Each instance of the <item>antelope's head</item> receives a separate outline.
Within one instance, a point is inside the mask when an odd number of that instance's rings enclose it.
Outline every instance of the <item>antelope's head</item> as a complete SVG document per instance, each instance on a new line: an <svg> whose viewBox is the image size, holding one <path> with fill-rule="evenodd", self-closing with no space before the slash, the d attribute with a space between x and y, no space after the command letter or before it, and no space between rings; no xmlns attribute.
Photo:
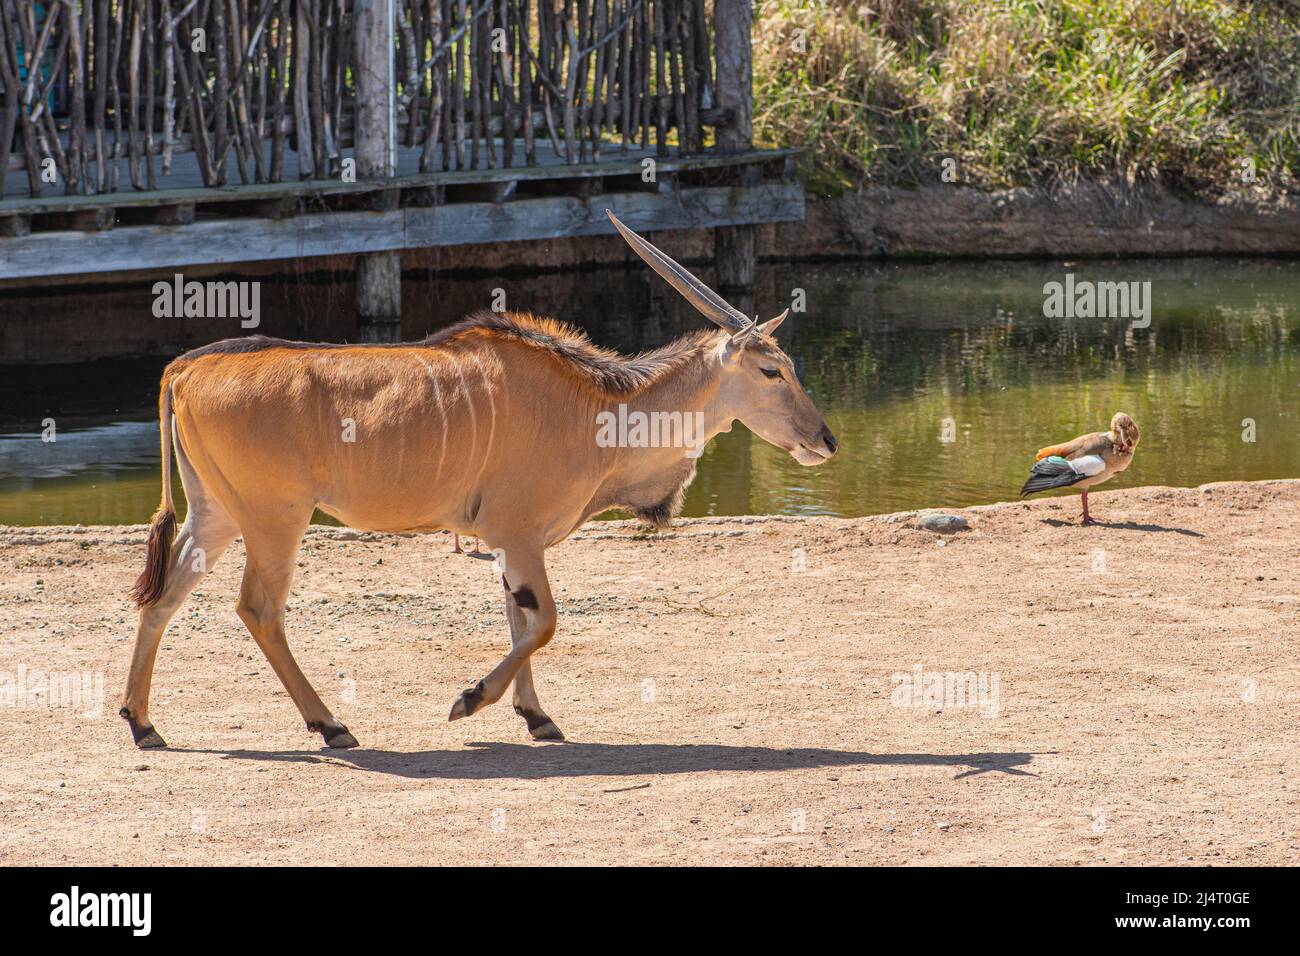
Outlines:
<svg viewBox="0 0 1300 956"><path fill-rule="evenodd" d="M837 451L837 441L799 381L792 362L772 335L788 314L789 310L762 324L743 315L676 262L627 227L607 210L613 224L638 255L685 297L689 303L728 334L719 339L718 358L721 379L718 394L722 409L763 439L789 452L801 465L810 466L824 462Z"/></svg>

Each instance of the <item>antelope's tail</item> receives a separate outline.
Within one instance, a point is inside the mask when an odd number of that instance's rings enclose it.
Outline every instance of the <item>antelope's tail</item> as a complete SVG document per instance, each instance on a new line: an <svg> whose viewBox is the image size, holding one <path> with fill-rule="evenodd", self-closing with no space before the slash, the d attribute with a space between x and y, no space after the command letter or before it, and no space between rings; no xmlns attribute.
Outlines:
<svg viewBox="0 0 1300 956"><path fill-rule="evenodd" d="M146 564L129 593L135 604L143 608L155 604L163 592L175 536L176 524L171 484L173 417L171 403L171 383L165 380L160 392L159 405L161 441L162 495L159 507L152 518L148 536Z"/></svg>

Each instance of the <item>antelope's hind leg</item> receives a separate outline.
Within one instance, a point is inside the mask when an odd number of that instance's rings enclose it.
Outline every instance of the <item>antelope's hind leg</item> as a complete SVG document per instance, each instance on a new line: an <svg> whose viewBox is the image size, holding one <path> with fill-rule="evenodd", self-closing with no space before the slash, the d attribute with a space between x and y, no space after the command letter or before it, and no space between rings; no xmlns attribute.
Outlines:
<svg viewBox="0 0 1300 956"><path fill-rule="evenodd" d="M244 534L248 554L237 612L298 708L310 731L321 733L326 745L333 748L357 747L357 741L327 708L297 664L289 648L284 628L284 612L300 543L312 510L306 508L302 518L291 523L271 518L249 525L260 529L253 535Z"/></svg>
<svg viewBox="0 0 1300 956"><path fill-rule="evenodd" d="M507 591L508 615L511 621L512 649L496 667L473 687L462 692L454 702L448 719L454 721L471 715L486 706L499 700L512 680L516 680L516 709L529 723L531 733L540 739L563 739L559 730L541 710L532 687L531 672L525 674L523 670L531 655L549 642L554 633L556 613L540 550L526 555L518 549L504 548L508 561L503 583Z"/></svg>
<svg viewBox="0 0 1300 956"><path fill-rule="evenodd" d="M167 745L150 720L149 705L152 675L160 641L170 621L197 584L207 573L238 534L238 527L225 511L205 497L199 485L192 477L186 482L189 510L173 544L163 590L157 601L140 609L136 641L120 715L128 722L135 744L141 748L159 748ZM181 460L182 477L186 476L186 463Z"/></svg>
<svg viewBox="0 0 1300 956"><path fill-rule="evenodd" d="M530 735L536 740L565 740L564 735L542 708L538 699L533 682L530 660L524 660L514 679L513 704L514 711L525 720ZM506 611L510 626L512 647L517 646L526 634L527 624L522 610L518 607L512 594L507 590L505 597Z"/></svg>

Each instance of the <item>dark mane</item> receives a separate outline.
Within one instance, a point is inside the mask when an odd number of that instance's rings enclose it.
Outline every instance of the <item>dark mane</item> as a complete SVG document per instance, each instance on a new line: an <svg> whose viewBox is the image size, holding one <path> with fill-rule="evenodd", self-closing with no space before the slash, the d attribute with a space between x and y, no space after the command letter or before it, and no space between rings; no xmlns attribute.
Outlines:
<svg viewBox="0 0 1300 956"><path fill-rule="evenodd" d="M628 356L594 345L583 331L565 323L524 313L499 313L480 311L451 326L435 331L421 341L401 343L335 343L303 342L256 335L221 340L184 353L175 361L186 362L207 356L248 354L274 349L309 350L372 348L441 348L488 339L505 339L523 343L554 356L579 378L604 391L615 394L632 392L682 364L714 336L713 330L706 329L688 334L660 348Z"/></svg>
<svg viewBox="0 0 1300 956"><path fill-rule="evenodd" d="M707 329L688 334L662 347L629 356L595 345L583 331L565 323L524 313L499 313L481 311L454 325L431 334L422 345L437 347L484 335L518 341L546 352L561 360L572 372L604 391L617 394L632 392L682 364L714 335Z"/></svg>

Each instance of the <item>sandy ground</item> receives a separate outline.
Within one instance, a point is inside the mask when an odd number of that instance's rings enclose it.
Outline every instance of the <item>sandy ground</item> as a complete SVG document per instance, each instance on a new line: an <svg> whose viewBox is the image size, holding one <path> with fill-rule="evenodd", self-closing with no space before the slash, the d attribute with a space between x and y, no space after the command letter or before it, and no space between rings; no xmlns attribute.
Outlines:
<svg viewBox="0 0 1300 956"><path fill-rule="evenodd" d="M1300 858L1300 661L1297 654L1300 481L1104 491L1091 497L1104 526L1080 528L1077 497L965 510L971 529L946 537L919 528L915 513L866 519L715 519L684 521L672 534L644 537L628 526L595 526L550 552L551 577L562 608L558 636L535 660L539 696L570 742L533 744L507 702L447 724L451 700L503 656L509 640L490 563L451 554L448 536L391 537L319 528L308 535L289 612L289 638L307 675L362 744L356 751L325 751L306 729L232 607L243 555L233 547L174 622L158 656L152 717L172 749L137 752L116 713L135 624L123 594L143 561L142 528L0 529L0 863L941 864L1018 863L1295 864ZM37 671L86 672L92 693L73 707L12 700L18 676L39 684ZM975 701L926 677L973 673Z"/></svg>

